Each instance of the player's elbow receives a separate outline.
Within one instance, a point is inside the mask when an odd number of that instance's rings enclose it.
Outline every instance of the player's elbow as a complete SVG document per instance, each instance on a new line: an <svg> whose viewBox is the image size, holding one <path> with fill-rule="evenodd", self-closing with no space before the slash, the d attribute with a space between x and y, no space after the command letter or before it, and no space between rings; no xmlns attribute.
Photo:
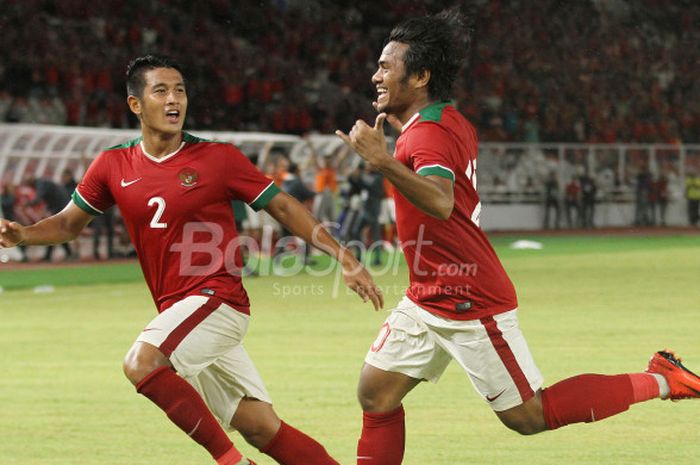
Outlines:
<svg viewBox="0 0 700 465"><path fill-rule="evenodd" d="M447 199L442 199L437 202L431 214L436 218L443 221L449 219L451 215L454 208L454 202Z"/></svg>

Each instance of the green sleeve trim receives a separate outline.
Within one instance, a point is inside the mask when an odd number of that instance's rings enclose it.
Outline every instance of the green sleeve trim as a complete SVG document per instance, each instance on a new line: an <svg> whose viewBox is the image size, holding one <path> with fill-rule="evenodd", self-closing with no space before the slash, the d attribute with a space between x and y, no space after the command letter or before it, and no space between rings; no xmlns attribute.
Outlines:
<svg viewBox="0 0 700 465"><path fill-rule="evenodd" d="M256 211L258 211L266 207L272 199L274 197L281 191L272 181L249 205Z"/></svg>
<svg viewBox="0 0 700 465"><path fill-rule="evenodd" d="M72 193L72 199L75 204L87 213L94 216L98 216L104 213L90 205L79 193L77 189Z"/></svg>
<svg viewBox="0 0 700 465"><path fill-rule="evenodd" d="M455 176L453 171L448 168L438 165L431 165L429 166L425 166L420 168L416 173L422 176L428 176L432 175L442 177L451 180L454 185L455 181Z"/></svg>

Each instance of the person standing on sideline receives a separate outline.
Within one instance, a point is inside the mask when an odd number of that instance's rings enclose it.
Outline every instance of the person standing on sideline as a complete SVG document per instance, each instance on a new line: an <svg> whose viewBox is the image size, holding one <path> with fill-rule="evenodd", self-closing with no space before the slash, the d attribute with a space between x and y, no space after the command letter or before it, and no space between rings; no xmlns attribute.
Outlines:
<svg viewBox="0 0 700 465"><path fill-rule="evenodd" d="M36 190L36 197L29 204L29 206L36 206L43 202L49 214L55 214L61 211L70 200L70 194L60 185L47 178L38 179L30 177L24 181L29 186ZM77 258L68 243L61 244L65 255L65 260L69 260ZM54 245L47 245L43 260L51 263L54 247Z"/></svg>
<svg viewBox="0 0 700 465"><path fill-rule="evenodd" d="M188 106L186 86L180 66L168 57L149 55L132 60L127 71L128 106L141 123L141 137L102 152L93 162L73 194L72 201L61 212L29 227L0 219L0 246L60 244L74 238L92 219L114 205L118 205L141 262L143 273L159 312L138 337L124 360L123 371L138 391L162 409L171 421L208 451L219 465L249 465L224 431L236 429L251 444L283 465L338 465L318 442L280 420L271 406L271 400L254 365L241 343L249 324L250 304L240 278L241 262L231 201L240 198L256 209L264 209L290 230L341 262L346 284L379 309L384 299L367 271L321 227L303 206L275 186L233 145L200 139L182 130Z"/></svg>
<svg viewBox="0 0 700 465"><path fill-rule="evenodd" d="M586 228L595 228L594 218L595 220L595 207L597 191L597 187L595 181L586 168L586 170L583 175L579 178L579 184L581 191L581 227Z"/></svg>
<svg viewBox="0 0 700 465"><path fill-rule="evenodd" d="M636 177L635 214L634 226L649 226L653 224L652 222L653 212L650 200L652 196L653 180L652 175L646 163L643 163Z"/></svg>
<svg viewBox="0 0 700 465"><path fill-rule="evenodd" d="M304 182L298 164L292 162L289 165L286 177L282 183L282 190L302 204L306 206L315 196L315 192L308 188ZM301 244L303 261L304 265L312 265L316 263L310 257L310 247L305 243ZM284 253L284 249L287 243L287 239L291 234L284 226L282 229L282 245L277 253Z"/></svg>
<svg viewBox="0 0 700 465"><path fill-rule="evenodd" d="M689 226L697 227L700 220L700 174L698 174L697 170L693 169L686 175L686 191L685 189L687 203L687 207Z"/></svg>
<svg viewBox="0 0 700 465"><path fill-rule="evenodd" d="M654 354L646 372L611 376L592 374L577 375L542 390L543 380L518 325L516 291L479 224L481 208L476 179L477 131L448 101L466 49L461 40L472 36L457 10L449 10L437 15L409 19L392 29L372 77L378 96L373 105L379 113L372 127L359 119L347 135L338 129L337 135L394 184L398 233L409 268L410 284L405 297L388 317L367 354L359 377L358 398L363 411L363 426L357 449L357 465L399 465L403 460L405 437L403 398L423 380L436 382L451 360L455 359L470 377L477 391L506 426L526 436L573 423L597 421L627 410L631 404L659 397L675 399L700 397L700 378L688 371L672 353L664 351ZM382 123L386 120L401 130L393 157L388 151Z"/></svg>
<svg viewBox="0 0 700 465"><path fill-rule="evenodd" d="M545 194L544 205L545 209L544 216L544 229L550 229L550 210L554 209L554 229L560 229L560 195L559 184L555 172L551 171L544 185Z"/></svg>
<svg viewBox="0 0 700 465"><path fill-rule="evenodd" d="M654 224L658 224L661 226L666 226L666 215L669 197L668 186L668 179L664 172L661 172L656 180L654 181L653 186L654 207L652 211L652 219ZM657 208L658 210L658 218L657 215Z"/></svg>
<svg viewBox="0 0 700 465"><path fill-rule="evenodd" d="M571 229L581 225L580 187L576 177L572 176L565 188L565 214L568 228Z"/></svg>

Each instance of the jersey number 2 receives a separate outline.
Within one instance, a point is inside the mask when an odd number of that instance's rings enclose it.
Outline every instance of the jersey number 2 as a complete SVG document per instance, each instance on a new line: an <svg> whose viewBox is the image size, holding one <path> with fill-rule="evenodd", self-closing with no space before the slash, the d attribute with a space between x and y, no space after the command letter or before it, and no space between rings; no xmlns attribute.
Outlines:
<svg viewBox="0 0 700 465"><path fill-rule="evenodd" d="M164 212L166 205L165 199L161 197L153 197L149 199L147 206L148 205L150 207L157 204L157 208L152 218L150 223L150 227L156 229L162 229L167 228L167 223L160 222L162 216Z"/></svg>

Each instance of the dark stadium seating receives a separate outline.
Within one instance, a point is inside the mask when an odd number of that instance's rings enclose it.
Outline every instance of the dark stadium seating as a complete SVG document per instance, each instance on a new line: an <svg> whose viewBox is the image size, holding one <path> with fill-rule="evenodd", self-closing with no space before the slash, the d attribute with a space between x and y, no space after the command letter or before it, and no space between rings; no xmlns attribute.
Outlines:
<svg viewBox="0 0 700 465"><path fill-rule="evenodd" d="M369 80L383 40L392 24L408 15L435 11L447 2L379 0L364 2L319 0L213 1L209 2L112 0L94 2L78 1L7 0L0 17L3 45L0 49L0 117L1 121L115 127L134 127L124 102L124 70L129 59L151 51L174 55L188 67L190 94L196 97L190 111L188 127L222 130L257 130L299 134L314 130L329 134L337 127L347 129L356 117L371 118L373 89ZM455 96L460 109L478 125L483 141L627 142L700 142L699 20L700 6L697 2L651 0L607 2L544 0L534 2L477 1L477 38Z"/></svg>

